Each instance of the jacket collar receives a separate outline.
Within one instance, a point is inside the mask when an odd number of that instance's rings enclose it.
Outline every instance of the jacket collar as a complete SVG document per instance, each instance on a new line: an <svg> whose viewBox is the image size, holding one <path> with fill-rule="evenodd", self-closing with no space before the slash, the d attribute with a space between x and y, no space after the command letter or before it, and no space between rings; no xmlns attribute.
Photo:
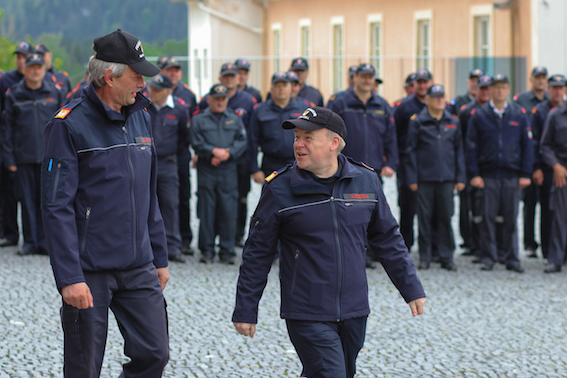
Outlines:
<svg viewBox="0 0 567 378"><path fill-rule="evenodd" d="M353 87L350 87L350 88L346 90L347 99L346 101L348 106L365 106L362 102L357 96L355 92ZM380 106L382 105L378 98L377 94L376 94L372 92L371 95L366 104L366 106L373 104L379 105Z"/></svg>
<svg viewBox="0 0 567 378"><path fill-rule="evenodd" d="M122 108L122 114L112 109L102 102L95 90L93 85L87 85L83 91L82 96L88 98L89 101L93 103L98 110L105 115L111 121L121 121L125 122L132 114L147 107L151 102L144 96L141 93L137 92L135 103L132 105Z"/></svg>
<svg viewBox="0 0 567 378"><path fill-rule="evenodd" d="M327 194L329 193L326 187L322 184L315 181L311 175L306 171L298 167L296 161L294 161L292 167L290 183L292 195L302 195L320 193ZM338 158L342 166L342 170L340 176L339 181L348 178L352 178L363 174L353 165L349 161L343 154L339 154Z"/></svg>

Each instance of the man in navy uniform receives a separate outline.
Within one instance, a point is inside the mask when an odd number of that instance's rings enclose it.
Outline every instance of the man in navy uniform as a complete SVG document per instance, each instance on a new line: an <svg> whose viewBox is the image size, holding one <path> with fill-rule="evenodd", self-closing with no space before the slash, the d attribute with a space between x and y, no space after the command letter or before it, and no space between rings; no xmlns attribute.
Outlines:
<svg viewBox="0 0 567 378"><path fill-rule="evenodd" d="M549 99L543 101L534 107L530 119L530 123L533 131L535 151L535 158L534 171L532 177L534 183L538 185L539 199L541 206L540 231L542 254L545 259L548 259L550 247L551 231L553 227L552 220L554 209L551 208L551 195L554 182L554 169L546 163L542 155L543 149L541 137L543 133L545 124L550 112L563 105L566 92L566 80L564 75L551 75L548 80ZM550 273L558 272L557 267L563 265L552 264L546 268L545 272ZM546 150L551 154L551 149L557 148L549 139L546 146ZM557 256L551 258L556 262ZM553 192L558 191L561 189L554 189Z"/></svg>
<svg viewBox="0 0 567 378"><path fill-rule="evenodd" d="M152 140L150 115L144 110L151 102L138 92L145 87L143 76L152 77L159 73L159 68L146 61L140 40L127 32L117 30L111 34L95 38L93 46L95 53L89 60L89 82L80 98L72 101L59 111L45 127L42 169L42 211L49 253L57 287L62 295L61 321L64 334L64 377L99 377L103 361L108 327L108 308L114 313L124 339L124 353L130 360L123 365L122 377L160 378L169 358L169 342L166 306L163 290L169 280L166 236L156 194L157 172L157 156Z"/></svg>
<svg viewBox="0 0 567 378"><path fill-rule="evenodd" d="M215 225L217 225L220 238L220 248L219 257L221 262L228 264L234 264L235 250L236 217L238 197L237 162L246 152L246 132L241 119L235 112L228 108L228 88L221 84L214 84L207 96L208 108L193 117L190 132L192 146L198 158L197 163L198 185L198 197L197 212L200 219L199 240L199 248L201 252L201 263L211 263L215 255Z"/></svg>
<svg viewBox="0 0 567 378"><path fill-rule="evenodd" d="M298 96L304 98L313 103L317 106L324 106L323 101L323 97L318 89L311 86L306 83L309 72L309 66L307 60L301 57L293 59L291 63L290 70L296 73L299 79L301 89Z"/></svg>
<svg viewBox="0 0 567 378"><path fill-rule="evenodd" d="M379 254L382 265L410 308L414 317L424 312L425 294L385 198L377 175L371 170L340 153L345 144L347 130L341 116L323 107L308 108L298 119L285 121L281 127L295 130L294 152L296 161L267 177L259 202L251 221L250 235L245 245L237 288L235 309L232 318L236 331L245 336L254 337L258 320L258 307L276 251L280 252L281 317L285 319L289 336L303 365L302 377L353 377L356 373L356 358L364 342L367 318L370 311L365 265L365 248L367 244Z"/></svg>
<svg viewBox="0 0 567 378"><path fill-rule="evenodd" d="M148 84L149 98L153 103L147 109L152 118L152 131L156 148L158 160L157 192L159 204L166 231L169 261L184 263L185 259L182 255L182 241L179 224L179 189L178 156L188 150L189 142L189 132L188 128L189 118L189 109L180 102L178 98L172 96L173 84L169 76L158 74Z"/></svg>
<svg viewBox="0 0 567 378"><path fill-rule="evenodd" d="M450 108L446 109L454 114L458 115L463 105L466 105L475 99L476 99L478 92L478 87L477 85L480 77L484 75L483 71L479 69L473 69L469 74L467 81L468 90L465 94L458 96L450 101Z"/></svg>
<svg viewBox="0 0 567 378"><path fill-rule="evenodd" d="M451 220L454 210L453 190L463 191L466 180L465 163L460 124L458 118L446 110L445 92L443 85L433 85L427 90L426 102L427 106L419 114L412 116L409 126L406 151L407 157L406 175L410 190L416 192L417 201L417 212L419 224L419 248L420 260L419 269L429 269L432 256L431 226L434 213L437 223L437 248L442 268L451 271L457 270L453 257L455 246Z"/></svg>
<svg viewBox="0 0 567 378"><path fill-rule="evenodd" d="M492 98L488 103L473 110L468 127L466 142L467 170L471 178L470 185L482 191L482 209L483 219L481 235L481 254L482 270L492 270L498 259L496 240L496 218L500 209L503 217L503 246L505 254L503 258L508 270L520 273L524 271L519 260L516 235L517 229L516 221L521 188L527 187L531 181L534 159L532 135L525 109L518 105L507 101L510 90L509 80L504 74L493 75L491 84Z"/></svg>
<svg viewBox="0 0 567 378"><path fill-rule="evenodd" d="M412 73L407 76L405 80L404 86L403 88L406 94L406 98L414 94L415 93L415 89L413 84L414 82L415 77L415 73ZM399 100L392 103L392 107L395 108L401 104L403 100L403 98Z"/></svg>
<svg viewBox="0 0 567 378"><path fill-rule="evenodd" d="M45 62L46 68L46 77L51 80L55 83L60 87L63 94L66 99L68 94L72 92L73 88L72 84L69 78L69 74L64 71L58 71L54 68L52 63L53 59L53 54L45 44L39 44L34 47L34 52L38 54L42 55Z"/></svg>
<svg viewBox="0 0 567 378"><path fill-rule="evenodd" d="M253 96L257 103L262 103L262 97L260 91L252 86L247 85L249 77L250 68L250 64L249 60L242 58L238 58L234 63L238 72L238 82L237 86L239 90L249 93Z"/></svg>

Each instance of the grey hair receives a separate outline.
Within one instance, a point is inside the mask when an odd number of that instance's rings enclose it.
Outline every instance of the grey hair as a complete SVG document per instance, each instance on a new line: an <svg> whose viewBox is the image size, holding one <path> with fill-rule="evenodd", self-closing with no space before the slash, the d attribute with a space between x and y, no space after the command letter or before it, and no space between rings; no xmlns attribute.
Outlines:
<svg viewBox="0 0 567 378"><path fill-rule="evenodd" d="M339 153L345 148L346 144L345 140L337 133L329 129L327 129L327 136L329 140L333 138L334 136L338 136L339 138L339 145L337 149L337 153L338 151Z"/></svg>
<svg viewBox="0 0 567 378"><path fill-rule="evenodd" d="M108 62L101 60L97 58L94 55L90 57L87 69L88 77L87 81L92 84L95 88L100 88L106 85L104 78L105 73L108 69L112 70L110 77L121 77L124 73L128 67L128 65L121 63L116 63Z"/></svg>

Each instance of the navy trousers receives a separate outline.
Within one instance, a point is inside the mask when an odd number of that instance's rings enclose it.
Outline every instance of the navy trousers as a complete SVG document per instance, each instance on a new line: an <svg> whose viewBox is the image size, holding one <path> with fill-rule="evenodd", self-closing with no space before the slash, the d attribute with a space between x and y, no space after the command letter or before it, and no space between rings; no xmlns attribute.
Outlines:
<svg viewBox="0 0 567 378"><path fill-rule="evenodd" d="M184 150L183 152L178 154L178 166L179 188L179 227L183 245L190 245L193 237L192 231L190 225L191 221L190 208L191 187L190 182L190 171L189 167L191 156L189 150Z"/></svg>
<svg viewBox="0 0 567 378"><path fill-rule="evenodd" d="M15 192L22 205L22 221L24 241L23 246L28 249L36 251L39 249L46 249L46 244L41 213L41 187L40 183L41 177L41 164L19 164L16 174L16 179Z"/></svg>
<svg viewBox="0 0 567 378"><path fill-rule="evenodd" d="M60 313L64 335L64 377L99 378L103 360L108 328L108 308L114 313L121 333L124 338L124 352L131 360L123 365L123 371L120 377L131 378L160 378L169 358L169 342L166 304L153 262L141 267L126 271L84 272L86 282L93 296L94 308L80 310L63 302Z"/></svg>
<svg viewBox="0 0 567 378"><path fill-rule="evenodd" d="M244 236L246 223L248 214L247 201L247 196L251 188L251 174L249 164L245 155L243 158L239 159L237 165L238 187L238 195L237 216L235 241L240 241Z"/></svg>
<svg viewBox="0 0 567 378"><path fill-rule="evenodd" d="M163 158L158 160L157 189L157 193L159 205L165 228L168 248L168 255L173 256L181 253L181 237L179 223L179 182L177 161L171 158Z"/></svg>
<svg viewBox="0 0 567 378"><path fill-rule="evenodd" d="M291 341L295 348L303 366L301 377L316 378L353 378L356 372L356 358L364 343L366 328L367 316L338 322L323 322L286 319L287 330Z"/></svg>
<svg viewBox="0 0 567 378"><path fill-rule="evenodd" d="M564 264L567 245L567 186L559 188L554 185L551 188L551 192L550 205L553 210L551 233L549 243L549 249L547 258L549 263L561 266Z"/></svg>
<svg viewBox="0 0 567 378"><path fill-rule="evenodd" d="M17 219L17 205L18 201L16 200L14 190L16 173L10 171L2 165L0 168L1 181L2 185L0 186L2 213L2 229L4 238L12 242L17 243L19 238L19 229Z"/></svg>

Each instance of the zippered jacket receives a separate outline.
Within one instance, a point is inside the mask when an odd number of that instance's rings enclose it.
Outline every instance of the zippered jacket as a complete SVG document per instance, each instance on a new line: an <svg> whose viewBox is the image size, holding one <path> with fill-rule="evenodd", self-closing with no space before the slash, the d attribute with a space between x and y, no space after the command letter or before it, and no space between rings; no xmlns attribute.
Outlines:
<svg viewBox="0 0 567 378"><path fill-rule="evenodd" d="M319 183L306 171L299 169L295 162L267 177L259 203L251 220L250 233L244 248L237 288L236 303L232 322L257 323L258 306L275 254L279 249L281 294L281 317L287 319L322 321L339 321L365 316L370 313L365 265L366 245L378 254L380 260L390 278L407 302L426 296L394 218L384 196L377 174L340 154L341 174L331 194L325 185Z"/></svg>
<svg viewBox="0 0 567 378"><path fill-rule="evenodd" d="M150 116L144 108L150 104L148 99L138 93L134 105L122 108L122 114L111 109L101 102L92 85L85 87L81 98L72 101L58 112L45 128L41 188L42 216L50 259L58 288L85 281L83 271L129 270L153 262L157 269L168 266L165 232L156 194L157 178L157 154L152 141Z"/></svg>

